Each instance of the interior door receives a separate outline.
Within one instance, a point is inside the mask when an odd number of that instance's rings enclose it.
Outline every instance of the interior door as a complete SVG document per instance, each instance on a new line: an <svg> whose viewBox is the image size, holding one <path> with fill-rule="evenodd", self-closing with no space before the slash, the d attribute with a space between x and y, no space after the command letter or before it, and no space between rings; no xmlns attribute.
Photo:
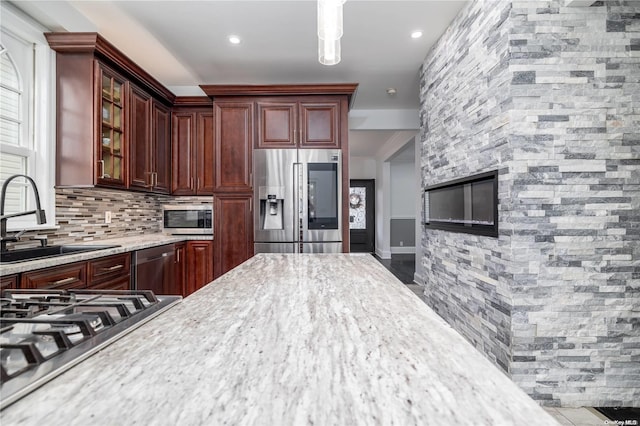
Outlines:
<svg viewBox="0 0 640 426"><path fill-rule="evenodd" d="M358 252L375 253L375 179L361 180L350 180L349 204L350 244L350 252Z"/></svg>

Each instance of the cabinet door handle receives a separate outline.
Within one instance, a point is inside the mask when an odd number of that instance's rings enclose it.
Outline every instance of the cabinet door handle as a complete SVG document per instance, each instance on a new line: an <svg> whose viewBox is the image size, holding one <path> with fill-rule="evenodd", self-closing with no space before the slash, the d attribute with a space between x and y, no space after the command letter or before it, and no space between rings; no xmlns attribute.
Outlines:
<svg viewBox="0 0 640 426"><path fill-rule="evenodd" d="M152 185L157 188L158 182L157 172L153 172L152 175Z"/></svg>
<svg viewBox="0 0 640 426"><path fill-rule="evenodd" d="M180 263L180 254L181 250L177 250L176 253L176 263Z"/></svg>
<svg viewBox="0 0 640 426"><path fill-rule="evenodd" d="M106 161L102 160L97 161L99 162L101 166L100 171L100 178L104 178L105 176L104 172L105 168L105 162Z"/></svg>
<svg viewBox="0 0 640 426"><path fill-rule="evenodd" d="M145 172L145 175L149 178L145 177L145 187L148 188L152 187L153 185L153 172ZM150 183L148 183L148 178L150 181Z"/></svg>
<svg viewBox="0 0 640 426"><path fill-rule="evenodd" d="M195 180L197 180L196 189L199 189L200 187L200 179L199 177Z"/></svg>
<svg viewBox="0 0 640 426"><path fill-rule="evenodd" d="M195 189L195 187L194 182L195 182L193 177L191 177L190 180L190 185L191 189Z"/></svg>
<svg viewBox="0 0 640 426"><path fill-rule="evenodd" d="M120 264L109 267L101 268L102 271L104 271L108 272L113 271L124 268L124 264Z"/></svg>
<svg viewBox="0 0 640 426"><path fill-rule="evenodd" d="M47 284L52 285L60 285L70 283L78 280L77 279L76 277L69 277L67 278L61 279L56 281L47 283Z"/></svg>

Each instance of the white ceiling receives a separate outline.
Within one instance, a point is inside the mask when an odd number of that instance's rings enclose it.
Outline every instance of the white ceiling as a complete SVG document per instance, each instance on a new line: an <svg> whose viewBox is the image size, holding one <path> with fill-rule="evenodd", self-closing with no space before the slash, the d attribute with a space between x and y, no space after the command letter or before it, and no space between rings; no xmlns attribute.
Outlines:
<svg viewBox="0 0 640 426"><path fill-rule="evenodd" d="M345 82L360 83L352 109L374 110L418 109L419 68L433 43L438 39L466 2L457 0L441 1L422 0L394 1L348 0L344 6L344 34L342 38L342 62L334 66L322 66L317 59L316 0L280 1L267 0L203 1L17 1L11 2L53 31L97 31L175 93L179 95L203 94L197 86L201 84L255 84ZM226 38L231 34L238 35L243 41L238 45L231 45ZM425 34L419 39L412 39L409 34L418 28ZM390 87L396 88L397 94L390 97L385 90ZM383 131L375 140L384 136Z"/></svg>

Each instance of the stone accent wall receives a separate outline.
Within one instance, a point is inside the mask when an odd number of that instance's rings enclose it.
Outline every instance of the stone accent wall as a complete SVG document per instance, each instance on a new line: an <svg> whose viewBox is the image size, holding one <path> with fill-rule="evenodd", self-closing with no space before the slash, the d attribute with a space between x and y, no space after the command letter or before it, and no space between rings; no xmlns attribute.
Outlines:
<svg viewBox="0 0 640 426"><path fill-rule="evenodd" d="M213 197L191 196L172 197L164 195L97 188L56 188L56 223L59 229L42 231L31 231L24 234L21 242L7 244L11 248L22 248L36 246L39 242L28 239L33 235L47 235L50 244L67 244L86 241L102 241L109 238L114 238L162 231L162 204L191 204L212 203ZM112 211L112 224L105 224L105 211Z"/></svg>
<svg viewBox="0 0 640 426"><path fill-rule="evenodd" d="M422 168L423 186L438 184L462 177L497 169L508 172L504 165L510 158L508 123L509 92L510 78L508 74L509 29L507 20L511 7L510 2L495 2L490 6L479 2L470 4L454 22L437 45L429 53L422 68L421 85L421 112ZM502 202L500 206L500 239L431 230L423 232L422 240L423 254L422 263L425 273L425 296L429 305L505 371L509 369L511 337L511 305L508 279L505 275L510 237L507 219L509 210ZM499 184L499 200L509 200L506 175L502 174ZM489 38L484 32L489 30L493 33Z"/></svg>
<svg viewBox="0 0 640 426"><path fill-rule="evenodd" d="M423 185L429 185L494 168L500 169L499 239L429 230L422 232L427 300L443 317L499 365L531 396L549 406L640 406L640 186L640 2L597 2L591 7L564 7L564 0L524 2L514 1L474 2L465 9L427 57L422 69L422 153ZM490 44L506 48L490 66L485 60L471 61L468 57L488 55ZM490 85L494 78L504 83L497 88ZM494 301L499 306L493 311L486 308ZM479 105L471 114L467 105Z"/></svg>

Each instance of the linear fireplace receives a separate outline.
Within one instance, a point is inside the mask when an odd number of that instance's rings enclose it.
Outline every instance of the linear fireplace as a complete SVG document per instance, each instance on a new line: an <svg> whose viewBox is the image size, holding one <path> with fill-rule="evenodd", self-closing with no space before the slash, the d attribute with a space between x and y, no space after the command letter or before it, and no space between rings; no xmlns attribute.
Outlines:
<svg viewBox="0 0 640 426"><path fill-rule="evenodd" d="M425 188L424 197L424 225L428 228L498 237L498 172L497 170L431 186Z"/></svg>

